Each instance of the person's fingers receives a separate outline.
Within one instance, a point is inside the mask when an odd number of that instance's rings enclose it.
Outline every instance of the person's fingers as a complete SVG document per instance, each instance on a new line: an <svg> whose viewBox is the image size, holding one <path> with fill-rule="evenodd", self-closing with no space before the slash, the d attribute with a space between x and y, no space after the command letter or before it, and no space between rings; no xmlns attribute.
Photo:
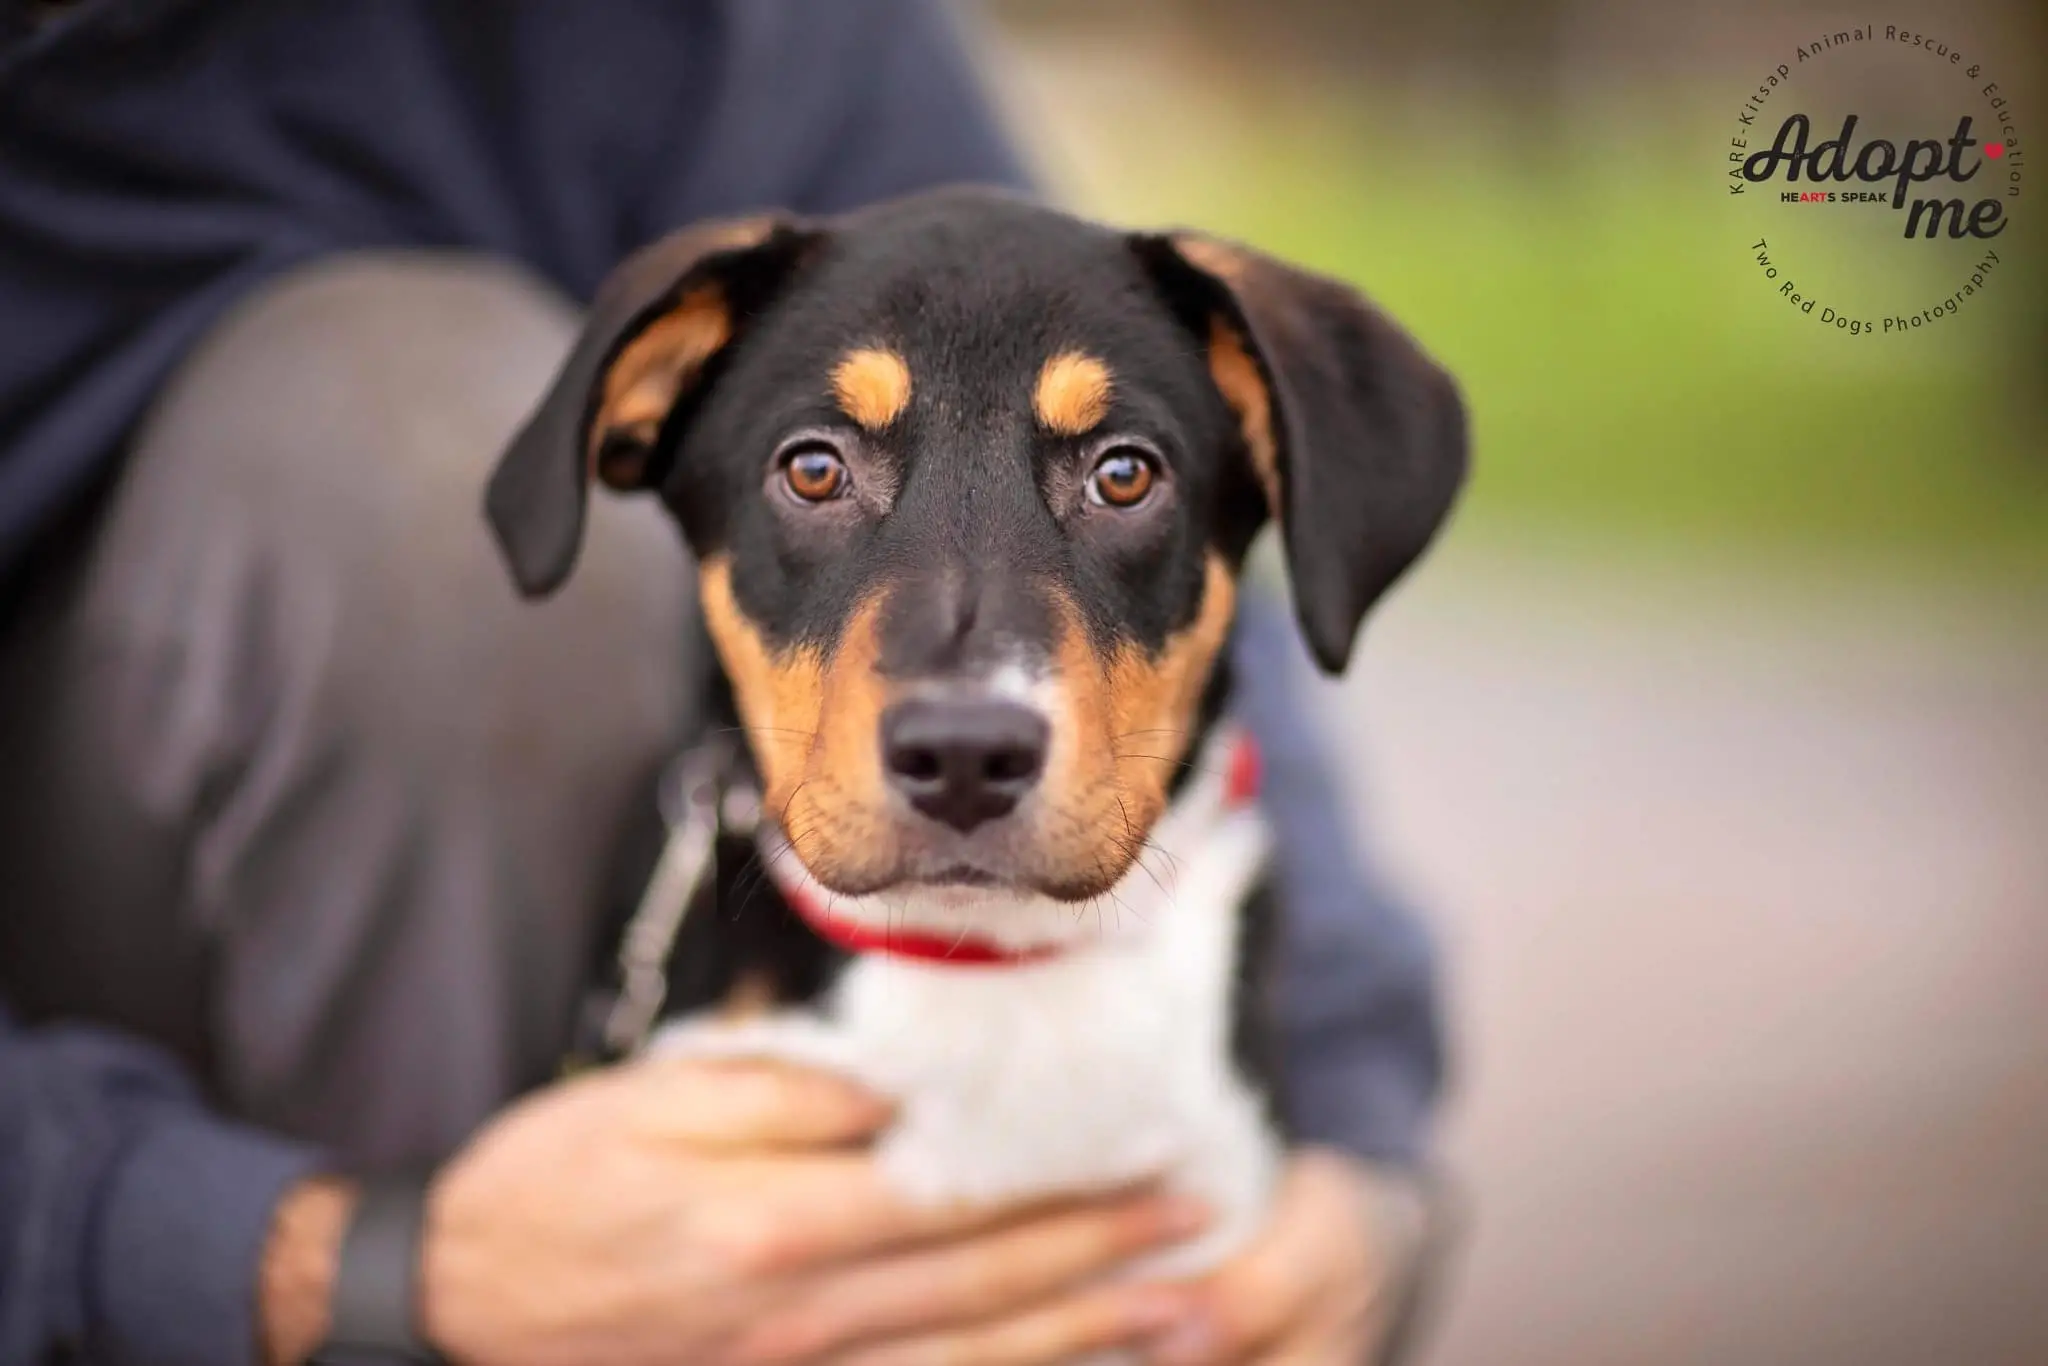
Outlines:
<svg viewBox="0 0 2048 1366"><path fill-rule="evenodd" d="M1355 1366L1363 1359L1358 1351L1345 1345L1342 1341L1328 1337L1321 1337L1316 1341L1300 1344L1290 1343L1280 1349L1278 1354L1259 1358L1255 1366Z"/></svg>
<svg viewBox="0 0 2048 1366"><path fill-rule="evenodd" d="M693 1060L649 1060L620 1069L616 1084L625 1089L632 1123L641 1132L677 1141L708 1152L781 1147L805 1148L848 1145L871 1138L891 1117L890 1103L847 1079L818 1070L765 1061L730 1062Z"/></svg>
<svg viewBox="0 0 2048 1366"><path fill-rule="evenodd" d="M1058 1366L1089 1353L1131 1345L1173 1321L1185 1308L1173 1292L1154 1286L1096 1289L999 1322L952 1329L914 1338L861 1348L826 1359L834 1366Z"/></svg>
<svg viewBox="0 0 2048 1366"><path fill-rule="evenodd" d="M1288 1327L1306 1314L1308 1307L1299 1276L1290 1275L1283 1260L1248 1254L1195 1288L1190 1309L1166 1334L1152 1342L1146 1360L1154 1366L1229 1366L1257 1359L1258 1352L1275 1344Z"/></svg>
<svg viewBox="0 0 2048 1366"><path fill-rule="evenodd" d="M1159 1366L1220 1366L1257 1359L1292 1330L1313 1326L1326 1291L1335 1283L1369 1281L1372 1271L1363 1244L1366 1226L1356 1182L1341 1163L1310 1153L1291 1162L1266 1229L1248 1250L1193 1286L1194 1308L1184 1321L1151 1345L1147 1360Z"/></svg>
<svg viewBox="0 0 2048 1366"><path fill-rule="evenodd" d="M1066 1209L1005 1226L982 1235L817 1274L793 1308L760 1328L751 1358L805 1360L832 1348L946 1326L980 1322L1015 1313L1147 1251L1193 1234L1206 1224L1209 1211L1194 1201L1167 1197L1135 1196L1107 1203Z"/></svg>

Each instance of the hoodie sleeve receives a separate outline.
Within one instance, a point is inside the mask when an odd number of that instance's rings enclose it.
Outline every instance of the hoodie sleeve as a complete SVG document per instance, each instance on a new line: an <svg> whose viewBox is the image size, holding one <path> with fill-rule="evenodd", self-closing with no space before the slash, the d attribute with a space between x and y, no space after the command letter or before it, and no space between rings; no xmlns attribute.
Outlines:
<svg viewBox="0 0 2048 1366"><path fill-rule="evenodd" d="M1260 745L1264 778L1261 800L1274 832L1274 871L1286 914L1279 956L1279 1006L1291 1117L1301 1137L1389 1165L1415 1166L1426 1158L1430 1112L1443 1082L1444 1058L1437 954L1422 921L1390 893L1361 856L1347 802L1339 790L1309 700L1310 666L1283 608L1265 593L1245 593L1235 636L1235 703Z"/></svg>
<svg viewBox="0 0 2048 1366"><path fill-rule="evenodd" d="M33 1366L64 1357L159 1366L235 1366L256 1361L255 1289L258 1263L273 1207L286 1188L319 1166L315 1150L209 1116L189 1080L169 1056L145 1044L82 1025L21 1029L0 1009L0 1366Z"/></svg>

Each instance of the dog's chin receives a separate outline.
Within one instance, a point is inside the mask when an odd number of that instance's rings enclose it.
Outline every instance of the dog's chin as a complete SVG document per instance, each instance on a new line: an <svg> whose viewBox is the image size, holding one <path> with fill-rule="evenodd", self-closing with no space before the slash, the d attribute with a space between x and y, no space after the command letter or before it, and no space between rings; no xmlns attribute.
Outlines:
<svg viewBox="0 0 2048 1366"><path fill-rule="evenodd" d="M1131 868L1131 851L1124 847L1047 847L1029 823L999 821L964 835L923 820L898 819L871 830L866 839L811 838L796 851L786 839L780 841L824 890L841 897L915 896L971 902L1001 899L1044 898L1067 903L1087 902L1112 890Z"/></svg>
<svg viewBox="0 0 2048 1366"><path fill-rule="evenodd" d="M969 864L954 864L943 868L933 874L919 878L916 885L936 890L952 888L973 889L1016 889L1017 884L996 871Z"/></svg>
<svg viewBox="0 0 2048 1366"><path fill-rule="evenodd" d="M1043 871L1019 860L899 846L885 858L847 869L831 859L802 857L776 832L769 837L768 861L775 879L824 899L834 916L880 928L912 929L983 940L1011 949L1069 946L1097 938L1115 919L1122 892L1112 898L1129 860L1092 867L1082 875Z"/></svg>

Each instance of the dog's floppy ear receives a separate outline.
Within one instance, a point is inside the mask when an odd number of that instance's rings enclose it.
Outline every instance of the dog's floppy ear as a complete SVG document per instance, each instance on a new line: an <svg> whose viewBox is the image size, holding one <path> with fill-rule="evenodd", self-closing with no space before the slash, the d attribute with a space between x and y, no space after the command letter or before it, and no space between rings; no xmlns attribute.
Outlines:
<svg viewBox="0 0 2048 1366"><path fill-rule="evenodd" d="M689 227L640 249L606 278L574 348L547 393L503 454L484 498L487 517L520 591L531 598L551 593L566 580L578 553L584 520L587 482L593 476L618 489L646 488L656 473L651 464L670 414L689 396L708 364L732 340L738 322L765 302L820 232L785 216L770 215Z"/></svg>
<svg viewBox="0 0 2048 1366"><path fill-rule="evenodd" d="M1454 501L1468 462L1465 412L1456 384L1404 331L1345 284L1293 268L1246 247L1189 232L1134 236L1134 247L1175 310L1206 344L1212 378L1240 420L1248 456L1282 535L1300 623L1318 663L1331 674L1343 671L1365 612L1426 547Z"/></svg>

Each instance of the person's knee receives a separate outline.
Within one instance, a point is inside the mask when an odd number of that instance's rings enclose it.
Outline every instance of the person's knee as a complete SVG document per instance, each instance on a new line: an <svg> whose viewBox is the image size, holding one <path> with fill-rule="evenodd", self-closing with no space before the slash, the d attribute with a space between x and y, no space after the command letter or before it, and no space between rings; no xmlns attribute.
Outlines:
<svg viewBox="0 0 2048 1366"><path fill-rule="evenodd" d="M281 278L225 318L166 387L138 439L131 470L134 480L160 483L172 510L187 510L200 521L238 524L255 537L269 533L290 547L338 551L372 570L384 566L409 579L415 569L455 568L470 557L450 554L483 536L478 500L490 463L546 383L575 333L574 310L544 286L511 266L457 254L371 253L330 259Z"/></svg>
<svg viewBox="0 0 2048 1366"><path fill-rule="evenodd" d="M211 619L241 657L235 706L314 713L345 742L446 763L451 745L548 725L578 736L597 728L616 744L643 743L674 728L691 578L680 540L655 504L598 499L582 570L556 601L535 606L518 600L481 516L482 493L493 462L566 353L577 323L571 306L526 274L476 257L395 252L337 259L283 278L225 320L166 389L139 437L111 518L106 572L94 595L131 626L142 620L178 636L194 618Z"/></svg>

